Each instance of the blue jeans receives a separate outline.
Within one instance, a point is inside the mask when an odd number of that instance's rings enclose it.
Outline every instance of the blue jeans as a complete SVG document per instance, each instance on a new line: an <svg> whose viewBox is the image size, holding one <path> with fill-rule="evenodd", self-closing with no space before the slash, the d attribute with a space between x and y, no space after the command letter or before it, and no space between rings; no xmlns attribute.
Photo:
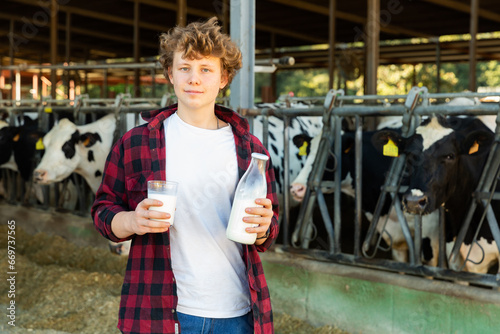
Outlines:
<svg viewBox="0 0 500 334"><path fill-rule="evenodd" d="M179 323L180 321L181 331L182 334L254 334L253 323L253 318L252 311L243 316L232 318L206 318L189 315L177 312Z"/></svg>

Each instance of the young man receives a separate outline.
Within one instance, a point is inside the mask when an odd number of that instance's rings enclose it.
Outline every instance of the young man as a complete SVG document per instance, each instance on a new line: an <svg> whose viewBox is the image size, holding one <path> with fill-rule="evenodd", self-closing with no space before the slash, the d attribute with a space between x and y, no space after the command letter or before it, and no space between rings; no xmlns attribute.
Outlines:
<svg viewBox="0 0 500 334"><path fill-rule="evenodd" d="M122 291L118 328L124 333L181 333L223 333L273 333L272 314L269 293L258 252L267 250L278 235L278 202L275 190L275 179L271 163L266 167L267 198L257 199L255 207L246 210L254 216L243 219L250 224L246 232L258 234L254 245L244 245L227 240L225 232L237 183L249 165L252 151L269 155L258 139L249 133L248 122L233 111L214 104L218 93L227 86L241 67L241 52L227 35L221 33L215 17L203 23L193 23L185 27L177 27L161 37L160 53L165 75L173 85L178 99L178 104L142 114L148 124L134 128L118 140L108 157L101 186L97 192L92 210L95 226L102 235L115 242L131 239L132 243ZM169 214L147 210L152 206L160 206L161 202L147 198L147 180L173 180L179 183L174 226L150 219L169 218Z"/></svg>

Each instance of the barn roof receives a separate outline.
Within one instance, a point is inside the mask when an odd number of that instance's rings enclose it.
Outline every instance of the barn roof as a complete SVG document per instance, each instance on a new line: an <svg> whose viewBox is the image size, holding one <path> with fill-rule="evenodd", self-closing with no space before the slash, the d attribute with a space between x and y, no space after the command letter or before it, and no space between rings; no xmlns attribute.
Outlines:
<svg viewBox="0 0 500 334"><path fill-rule="evenodd" d="M65 61L67 21L70 28L70 59L74 62L82 62L87 59L98 60L102 59L132 57L134 53L134 0L58 0L59 5L58 24L58 62ZM287 47L296 47L328 43L329 19L329 0L256 0L256 54L263 54L274 44L276 50ZM433 37L451 34L468 34L470 27L470 0L380 0L381 16L380 41L421 37ZM0 56L9 57L9 36L12 36L16 47L14 56L22 62L47 63L50 58L50 0L2 0L0 6ZM175 25L178 6L176 0L135 0L139 2L140 57L155 57L158 50L157 42L159 33L167 30ZM337 43L351 43L355 41L363 41L367 14L367 0L356 0L344 1L336 0L336 16L335 37ZM381 47L380 63L434 61L436 49L432 42L425 45L414 45L410 43L395 46L389 45ZM227 0L188 0L187 5L187 21L200 20L216 15L224 22L223 4L231 2ZM478 32L500 31L500 0L480 0ZM305 67L328 65L328 52L324 49L312 51L296 51L297 65ZM442 56L454 61L467 60L468 46L466 42L445 45ZM500 59L500 43L496 40L478 43L478 59ZM12 27L14 33L8 35Z"/></svg>

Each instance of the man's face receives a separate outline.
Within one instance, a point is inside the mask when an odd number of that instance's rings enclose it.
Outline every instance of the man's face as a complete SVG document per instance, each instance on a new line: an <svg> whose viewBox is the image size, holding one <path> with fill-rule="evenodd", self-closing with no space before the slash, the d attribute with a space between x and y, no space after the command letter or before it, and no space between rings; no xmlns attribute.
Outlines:
<svg viewBox="0 0 500 334"><path fill-rule="evenodd" d="M179 109L187 108L192 110L195 109L212 108L213 112L213 106L220 89L224 88L228 81L227 74L222 72L220 58L212 57L202 57L198 59L194 59L182 58L182 52L176 52L174 55L173 65L169 69L168 74L178 99Z"/></svg>

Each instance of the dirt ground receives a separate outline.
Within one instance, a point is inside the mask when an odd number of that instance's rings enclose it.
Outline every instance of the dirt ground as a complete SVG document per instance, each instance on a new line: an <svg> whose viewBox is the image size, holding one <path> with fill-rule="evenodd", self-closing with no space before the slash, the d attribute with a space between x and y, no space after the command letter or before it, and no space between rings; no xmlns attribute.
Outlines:
<svg viewBox="0 0 500 334"><path fill-rule="evenodd" d="M111 254L107 247L107 241L96 232L89 217L81 217L70 214L12 205L0 203L0 266L2 274L10 272L8 244L15 247L15 297L9 296L12 287L6 279L0 279L0 308L5 311L13 299L15 302L15 328L8 324L9 318L3 315L0 325L0 333L65 334L69 333L90 334L105 334L120 333L116 328L117 318L121 287L126 263L126 258ZM275 328L277 334L347 334L330 326L315 328L307 323L284 314L275 314ZM15 239L8 239L9 232L15 224Z"/></svg>

